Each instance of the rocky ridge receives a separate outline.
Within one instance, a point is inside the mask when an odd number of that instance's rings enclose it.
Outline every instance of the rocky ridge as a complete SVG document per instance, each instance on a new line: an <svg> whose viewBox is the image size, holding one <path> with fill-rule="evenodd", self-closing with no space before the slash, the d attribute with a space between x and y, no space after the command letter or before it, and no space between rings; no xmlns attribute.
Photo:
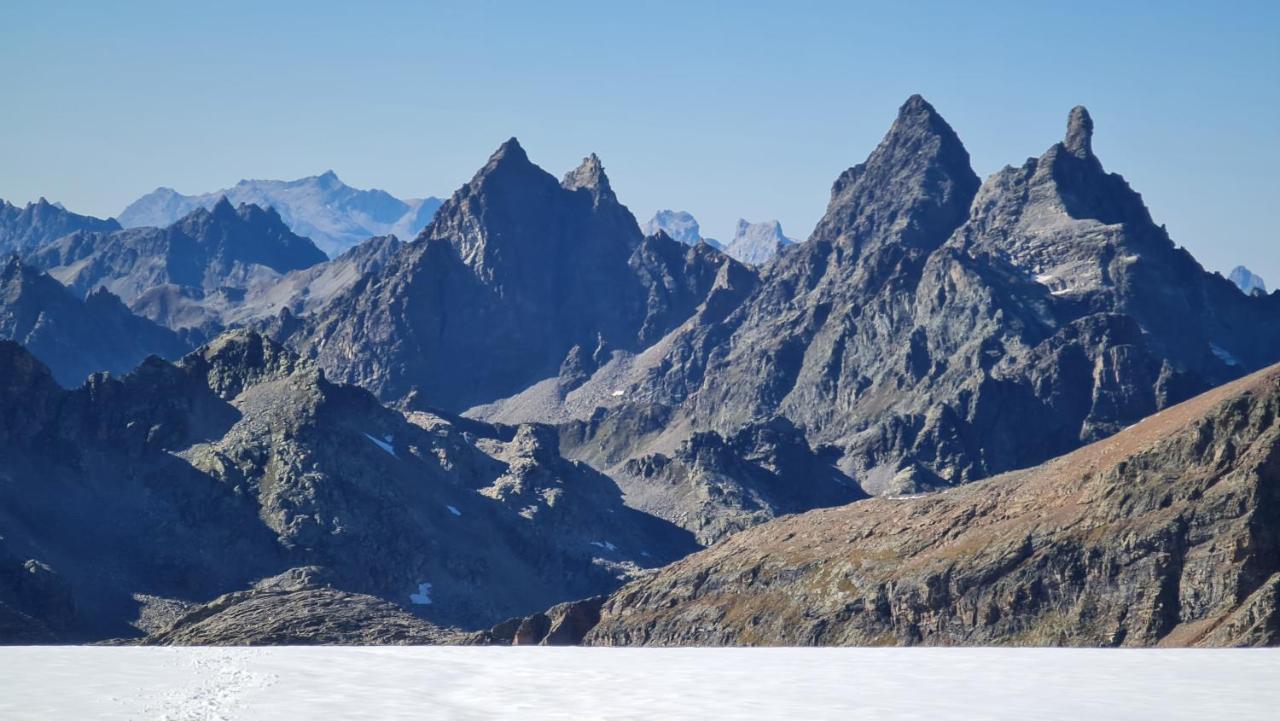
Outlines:
<svg viewBox="0 0 1280 721"><path fill-rule="evenodd" d="M49 366L58 382L69 387L79 386L90 374L103 371L121 373L131 370L151 354L176 359L190 347L174 333L130 312L118 297L101 288L80 299L55 280L12 255L0 264L0 337L20 343Z"/></svg>
<svg viewBox="0 0 1280 721"><path fill-rule="evenodd" d="M1118 434L1040 466L928 495L881 498L790 517L746 531L615 592L602 606L599 623L585 636L586 643L608 645L904 645L1248 646L1280 643L1280 424L1280 367L1272 367L1163 411Z"/></svg>

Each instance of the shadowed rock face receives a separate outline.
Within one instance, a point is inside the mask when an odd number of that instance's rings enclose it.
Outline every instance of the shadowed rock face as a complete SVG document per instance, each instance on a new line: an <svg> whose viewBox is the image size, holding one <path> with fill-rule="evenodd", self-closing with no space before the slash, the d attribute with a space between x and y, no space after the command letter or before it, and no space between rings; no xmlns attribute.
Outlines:
<svg viewBox="0 0 1280 721"><path fill-rule="evenodd" d="M5 201L0 201L0 256L15 253L22 255L32 253L53 240L77 231L96 232L110 232L120 230L122 226L113 219L105 220L73 213L41 197L37 202L28 204L21 208Z"/></svg>
<svg viewBox="0 0 1280 721"><path fill-rule="evenodd" d="M606 645L893 645L1074 645L1093 646L1272 645L1280 641L1280 366L1271 368L1161 412L1114 436L1037 467L931 495L877 499L786 518L746 531L619 590L604 603L599 624L585 637L588 643Z"/></svg>
<svg viewBox="0 0 1280 721"><path fill-rule="evenodd" d="M49 276L25 264L15 255L6 259L0 267L0 337L20 343L49 366L58 382L68 387L79 386L92 372L122 373L132 369L151 354L174 359L190 348L172 332L130 312L118 298L101 288L81 300Z"/></svg>
<svg viewBox="0 0 1280 721"><path fill-rule="evenodd" d="M302 597L254 594L215 606L241 609L220 618L247 633L234 614L268 614L277 601L306 618L354 593L383 617L387 602L441 627L486 628L500 619L613 589L645 567L669 562L696 549L689 533L625 507L616 485L590 468L559 457L553 429L530 425L506 429L468 421L465 432L443 418L419 413L407 417L381 405L365 390L329 383L314 365L252 333L237 330L172 365L154 358L119 380L96 375L82 388L70 392L57 387L44 367L16 344L0 342L0 491L0 599L7 627L26 629L3 641L49 634L62 640L92 640L154 631L164 608L190 608L292 568L314 568ZM229 630L219 643L298 637L301 622L268 635L263 628L241 639ZM36 563L57 581L34 587L12 566ZM216 630L204 623L173 636L172 643L216 638ZM23 602L31 588L52 598L64 584L69 604ZM410 627L399 640L425 639Z"/></svg>

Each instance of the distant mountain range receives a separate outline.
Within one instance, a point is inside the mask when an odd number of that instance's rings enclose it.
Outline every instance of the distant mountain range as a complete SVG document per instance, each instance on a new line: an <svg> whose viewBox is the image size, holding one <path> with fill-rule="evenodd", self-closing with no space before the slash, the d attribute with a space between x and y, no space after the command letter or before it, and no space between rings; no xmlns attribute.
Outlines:
<svg viewBox="0 0 1280 721"><path fill-rule="evenodd" d="M242 306L251 294L264 293L290 271L304 269L327 261L326 256L308 239L292 233L275 210L244 204L235 209L224 196L209 209L199 207L166 228L144 227L108 232L79 231L47 244L30 255L29 260L80 296L100 286L108 289L135 310L173 329L200 329L206 336L222 328L222 313L229 307Z"/></svg>
<svg viewBox="0 0 1280 721"><path fill-rule="evenodd" d="M796 242L783 234L780 223L772 220L754 224L740 218L731 241L726 244L711 238L703 237L698 222L690 213L683 211L660 210L644 226L644 232L649 235L662 231L671 238L687 245L693 245L703 242L748 265L758 266L768 262L783 248Z"/></svg>
<svg viewBox="0 0 1280 721"><path fill-rule="evenodd" d="M74 221L50 203L8 225L37 247L7 261L0 289L0 338L0 389L0 641L142 639L149 643L404 642L667 644L962 643L1140 645L1280 644L1276 369L1224 386L1280 361L1280 296L1244 292L1175 245L1132 188L1093 153L1094 120L1082 106L1069 111L1065 135L1039 156L980 180L958 135L932 105L913 95L868 156L835 178L825 214L806 241L791 245L777 223L740 223L729 246L714 248L688 213L662 213L642 230L593 153L559 179L536 165L515 138L504 142L410 242L372 236L331 260L280 212L219 197L158 228L80 228L51 239L45 229Z"/></svg>
<svg viewBox="0 0 1280 721"><path fill-rule="evenodd" d="M254 204L275 209L294 232L310 239L330 257L336 257L366 238L393 234L404 240L412 240L428 223L442 201L435 197L401 200L381 190L361 190L345 185L331 169L322 174L291 181L267 180L242 180L233 187L197 195L184 195L168 188L159 188L133 202L120 213L118 222L125 227L166 227L199 207L212 208L223 196L234 204Z"/></svg>
<svg viewBox="0 0 1280 721"><path fill-rule="evenodd" d="M0 256L15 253L25 255L58 238L76 231L109 232L121 229L121 225L113 219L103 220L70 212L57 203L52 203L41 197L37 202L29 203L24 207L20 208L5 201L0 201Z"/></svg>

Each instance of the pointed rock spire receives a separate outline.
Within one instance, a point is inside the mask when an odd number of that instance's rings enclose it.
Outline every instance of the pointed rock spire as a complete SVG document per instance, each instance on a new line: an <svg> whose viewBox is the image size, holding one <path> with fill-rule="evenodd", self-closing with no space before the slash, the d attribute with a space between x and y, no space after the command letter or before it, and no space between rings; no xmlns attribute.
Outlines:
<svg viewBox="0 0 1280 721"><path fill-rule="evenodd" d="M903 245L930 250L939 246L964 219L980 181L971 168L969 155L953 129L921 95L912 95L901 107L889 131L863 164L849 168L835 181L827 211L811 237L820 241L850 245L855 251L842 256L851 261L871 250L889 245Z"/></svg>
<svg viewBox="0 0 1280 721"><path fill-rule="evenodd" d="M1092 156L1091 140L1094 126L1090 114L1084 106L1077 105L1070 111L1067 130L1064 140L1064 146L1068 152L1081 158L1086 158Z"/></svg>
<svg viewBox="0 0 1280 721"><path fill-rule="evenodd" d="M566 175L562 182L562 186L568 190L586 189L591 191L598 197L605 197L616 200L600 160L595 153L590 153L577 168Z"/></svg>
<svg viewBox="0 0 1280 721"><path fill-rule="evenodd" d="M211 214L215 217L229 217L235 214L235 209L225 195L222 195L210 210Z"/></svg>
<svg viewBox="0 0 1280 721"><path fill-rule="evenodd" d="M486 167L496 167L507 163L514 162L524 164L530 163L527 154L520 144L517 138L513 136L499 146L499 147L491 156Z"/></svg>

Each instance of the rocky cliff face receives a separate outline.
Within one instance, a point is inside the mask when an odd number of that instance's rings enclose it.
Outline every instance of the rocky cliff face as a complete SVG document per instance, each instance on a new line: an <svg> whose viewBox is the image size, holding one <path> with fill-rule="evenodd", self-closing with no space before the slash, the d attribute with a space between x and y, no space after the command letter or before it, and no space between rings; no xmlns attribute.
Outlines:
<svg viewBox="0 0 1280 721"><path fill-rule="evenodd" d="M1280 367L1273 367L1154 415L1134 427L1040 466L935 494L877 499L786 518L749 530L621 589L605 602L587 643L607 645L1064 645L1097 646L1271 645L1280 642L1280 436Z"/></svg>
<svg viewBox="0 0 1280 721"><path fill-rule="evenodd" d="M15 254L0 264L0 337L19 342L49 366L58 382L70 387L78 386L92 373L103 371L122 373L132 369L150 354L176 359L190 348L172 332L130 312L118 298L104 290L95 291L82 300L47 275L25 264Z"/></svg>
<svg viewBox="0 0 1280 721"><path fill-rule="evenodd" d="M412 238L423 229L442 202L436 198L401 200L381 190L361 190L345 185L332 170L322 174L290 181L266 180L243 180L231 188L197 195L184 195L168 188L160 188L133 202L120 215L120 222L126 227L167 227L199 208L212 209L223 196L235 204L248 204L274 208L293 232L310 239L330 257L336 258L369 237L395 234L402 238Z"/></svg>
<svg viewBox="0 0 1280 721"><path fill-rule="evenodd" d="M32 261L79 294L103 286L136 309L172 329L197 328L220 324L219 308L239 305L249 292L261 293L278 282L282 274L316 265L327 259L308 239L293 234L273 210L243 204L234 209L224 197L208 211L201 207L166 228L140 228L109 233L78 232L65 237L33 254Z"/></svg>
<svg viewBox="0 0 1280 721"><path fill-rule="evenodd" d="M42 365L15 344L0 345L0 446L7 462L0 469L0 528L9 558L50 570L61 582L45 584L53 594L64 582L73 614L65 618L64 604L48 604L48 613L32 615L32 604L5 600L28 593L0 558L0 600L17 620L29 616L25 633L52 633L60 639L97 639L161 630L154 617L175 617L194 606L294 568L307 568L308 587L373 597L441 626L478 628L561 601L608 591L644 568L676 559L696 547L687 532L624 507L617 486L587 467L559 457L553 430L543 427L500 428L467 421L465 429L436 416L391 412L363 390L329 383L316 367L250 332L230 333L172 366L155 358L119 380L95 375L83 389L59 390ZM283 599L303 604L336 602L323 594ZM243 609L274 603L260 598Z"/></svg>
<svg viewBox="0 0 1280 721"><path fill-rule="evenodd" d="M0 201L0 255L6 256L14 252L24 256L58 238L77 231L96 232L109 232L120 230L120 224L112 218L105 220L73 213L60 206L42 198L21 208L5 201Z"/></svg>

